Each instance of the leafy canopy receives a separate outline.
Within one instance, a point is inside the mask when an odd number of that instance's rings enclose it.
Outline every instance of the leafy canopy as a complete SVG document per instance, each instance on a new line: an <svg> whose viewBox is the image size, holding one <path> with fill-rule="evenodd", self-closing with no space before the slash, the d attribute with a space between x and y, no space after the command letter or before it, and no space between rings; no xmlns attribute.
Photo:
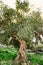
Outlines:
<svg viewBox="0 0 43 65"><path fill-rule="evenodd" d="M22 39L20 40L25 40L27 42L32 43L32 40L34 36L35 35L34 30L38 31L39 29L39 33L41 29L39 28L42 27L43 24L41 19L39 11L35 12L34 10L31 15L32 16L26 15L26 16L23 14L27 13L25 14L29 13L30 8L29 7L29 3L28 2L24 0L24 2L21 2L18 0L16 2L16 10L12 9L7 6L2 5L5 7L1 8L1 10L3 14L4 15L0 15L0 43L4 43L8 44L8 42L9 38L10 38L14 35L16 35L16 39L18 40ZM11 22L14 21L14 19L16 23ZM13 40L13 38L11 39ZM11 42L13 43L15 42Z"/></svg>

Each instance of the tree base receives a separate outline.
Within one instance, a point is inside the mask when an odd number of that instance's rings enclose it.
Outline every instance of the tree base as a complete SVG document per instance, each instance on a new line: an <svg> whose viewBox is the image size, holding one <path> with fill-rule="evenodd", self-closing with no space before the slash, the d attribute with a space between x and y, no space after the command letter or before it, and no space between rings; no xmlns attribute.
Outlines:
<svg viewBox="0 0 43 65"><path fill-rule="evenodd" d="M23 40L19 40L20 43L20 47L19 52L14 62L16 65L17 65L22 62L26 65L28 65L26 54L26 42Z"/></svg>

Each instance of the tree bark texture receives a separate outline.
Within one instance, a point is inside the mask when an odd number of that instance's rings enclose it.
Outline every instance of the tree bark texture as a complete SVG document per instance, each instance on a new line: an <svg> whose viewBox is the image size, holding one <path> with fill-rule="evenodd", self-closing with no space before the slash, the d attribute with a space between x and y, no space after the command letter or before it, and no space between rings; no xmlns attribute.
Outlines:
<svg viewBox="0 0 43 65"><path fill-rule="evenodd" d="M19 40L20 44L20 47L19 52L14 62L14 63L19 64L22 60L23 62L24 63L27 65L27 61L26 52L26 42L23 40ZM23 65L24 65L25 64L23 64Z"/></svg>

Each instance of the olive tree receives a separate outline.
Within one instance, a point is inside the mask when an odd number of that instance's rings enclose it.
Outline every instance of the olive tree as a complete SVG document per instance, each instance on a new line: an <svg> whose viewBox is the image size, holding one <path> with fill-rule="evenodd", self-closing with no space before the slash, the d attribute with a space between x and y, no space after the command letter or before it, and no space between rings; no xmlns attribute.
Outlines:
<svg viewBox="0 0 43 65"><path fill-rule="evenodd" d="M28 1L26 0L23 1L23 2L20 0L16 0L16 10L13 9L8 7L8 6L3 5L2 9L1 10L3 14L0 15L0 43L3 43L4 45L4 43L8 45L11 43L15 44L14 43L14 40L12 43L12 39L13 41L14 39L18 41L18 43L20 46L19 52L14 62L15 63L19 64L22 60L24 63L25 61L26 65L28 64L26 54L26 49L28 45L28 44L32 44L33 43L32 40L35 35L35 31L39 31L38 30L40 31L40 28L42 25L40 14L39 12L35 12L34 14L33 11L30 17L29 14L28 14L30 10ZM37 14L36 15L36 13L37 13ZM41 24L40 25L40 23L41 23Z"/></svg>

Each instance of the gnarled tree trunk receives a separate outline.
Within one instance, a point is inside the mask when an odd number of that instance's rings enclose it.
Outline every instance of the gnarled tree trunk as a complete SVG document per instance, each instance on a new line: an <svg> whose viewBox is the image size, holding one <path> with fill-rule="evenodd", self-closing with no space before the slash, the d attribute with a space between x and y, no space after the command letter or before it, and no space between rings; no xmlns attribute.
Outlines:
<svg viewBox="0 0 43 65"><path fill-rule="evenodd" d="M26 42L23 40L19 40L20 44L20 47L18 55L15 60L14 63L19 64L22 60L25 64L26 65L27 65L27 61L26 54Z"/></svg>

